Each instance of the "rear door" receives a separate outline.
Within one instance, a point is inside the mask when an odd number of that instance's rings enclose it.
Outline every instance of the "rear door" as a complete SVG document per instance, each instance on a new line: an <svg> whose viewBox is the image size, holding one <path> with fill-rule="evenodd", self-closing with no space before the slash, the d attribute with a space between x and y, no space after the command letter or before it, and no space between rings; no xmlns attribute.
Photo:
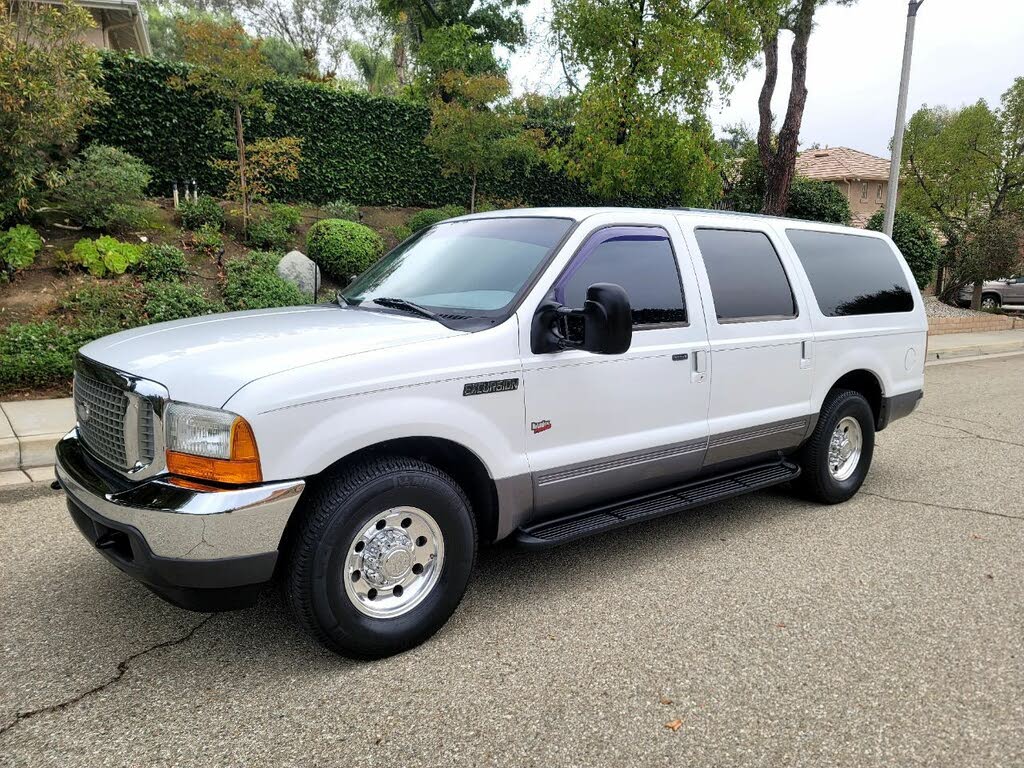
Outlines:
<svg viewBox="0 0 1024 768"><path fill-rule="evenodd" d="M552 269L554 275L523 307L521 316L528 455L533 475L535 507L540 517L604 500L621 497L681 481L700 470L707 441L708 377L695 366L707 357L708 343L695 275L673 217L637 212L624 222L620 214L604 214L586 220L587 232ZM537 301L549 295L567 307L582 307L587 287L596 282L616 283L625 289L632 305L634 325L631 348L622 355L599 355L572 349L553 353L533 354L528 335ZM576 338L581 330L568 323L568 337Z"/></svg>
<svg viewBox="0 0 1024 768"><path fill-rule="evenodd" d="M800 310L804 304L793 266L772 229L760 226L758 221L721 216L722 223L690 224L684 219L683 230L693 252L701 257L693 259L703 297L710 344L710 370L712 389L709 410L709 443L705 466L748 459L799 445L808 430L814 361L813 334L809 313Z"/></svg>

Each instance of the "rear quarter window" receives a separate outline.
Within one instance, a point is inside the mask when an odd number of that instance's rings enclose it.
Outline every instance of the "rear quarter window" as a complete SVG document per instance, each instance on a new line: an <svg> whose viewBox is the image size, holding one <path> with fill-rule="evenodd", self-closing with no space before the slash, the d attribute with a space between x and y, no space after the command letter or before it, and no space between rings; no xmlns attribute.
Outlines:
<svg viewBox="0 0 1024 768"><path fill-rule="evenodd" d="M786 233L807 275L821 312L829 317L908 312L914 309L914 300L904 272L895 252L885 241L874 237L799 229L787 229Z"/></svg>

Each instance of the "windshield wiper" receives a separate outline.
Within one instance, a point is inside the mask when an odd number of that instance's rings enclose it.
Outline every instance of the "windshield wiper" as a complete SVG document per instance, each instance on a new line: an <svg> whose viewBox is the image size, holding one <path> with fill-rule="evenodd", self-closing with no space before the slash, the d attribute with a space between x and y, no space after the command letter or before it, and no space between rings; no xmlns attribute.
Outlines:
<svg viewBox="0 0 1024 768"><path fill-rule="evenodd" d="M415 303L402 298L382 297L372 297L371 301L381 306L408 311L436 321L442 324L444 324L437 314Z"/></svg>

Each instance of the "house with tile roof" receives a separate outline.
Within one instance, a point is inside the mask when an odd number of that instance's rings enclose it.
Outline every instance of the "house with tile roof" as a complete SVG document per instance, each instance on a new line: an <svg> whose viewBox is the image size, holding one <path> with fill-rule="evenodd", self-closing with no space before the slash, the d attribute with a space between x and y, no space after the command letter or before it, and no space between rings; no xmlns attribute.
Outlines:
<svg viewBox="0 0 1024 768"><path fill-rule="evenodd" d="M140 0L77 0L78 4L89 12L93 19L95 25L84 33L83 40L95 48L123 51L131 51L144 56L152 56L152 51L146 22ZM63 0L15 0L11 5L16 22L18 5L63 5Z"/></svg>
<svg viewBox="0 0 1024 768"><path fill-rule="evenodd" d="M888 188L890 160L845 147L827 147L810 149L800 153L796 161L796 175L808 178L835 183L846 195L851 209L853 225L863 228L876 211L884 209Z"/></svg>

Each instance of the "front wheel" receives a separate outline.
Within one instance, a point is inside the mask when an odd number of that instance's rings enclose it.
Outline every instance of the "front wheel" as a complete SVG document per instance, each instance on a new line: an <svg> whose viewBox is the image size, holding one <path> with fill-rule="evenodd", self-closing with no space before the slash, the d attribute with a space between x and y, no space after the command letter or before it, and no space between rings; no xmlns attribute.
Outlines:
<svg viewBox="0 0 1024 768"><path fill-rule="evenodd" d="M404 457L383 457L354 466L322 482L305 504L304 517L290 548L285 589L287 602L303 627L326 646L345 655L368 658L388 656L420 644L440 628L453 613L466 589L476 553L475 521L465 495L456 482L431 464Z"/></svg>
<svg viewBox="0 0 1024 768"><path fill-rule="evenodd" d="M875 433L873 412L866 399L858 392L847 390L835 390L826 397L812 436L802 448L797 456L802 472L796 483L799 490L807 497L820 502L830 504L840 503L849 499L858 491L866 476L872 459Z"/></svg>
<svg viewBox="0 0 1024 768"><path fill-rule="evenodd" d="M1000 298L996 295L990 294L986 294L982 296L981 305L981 309L993 310L1000 307Z"/></svg>

